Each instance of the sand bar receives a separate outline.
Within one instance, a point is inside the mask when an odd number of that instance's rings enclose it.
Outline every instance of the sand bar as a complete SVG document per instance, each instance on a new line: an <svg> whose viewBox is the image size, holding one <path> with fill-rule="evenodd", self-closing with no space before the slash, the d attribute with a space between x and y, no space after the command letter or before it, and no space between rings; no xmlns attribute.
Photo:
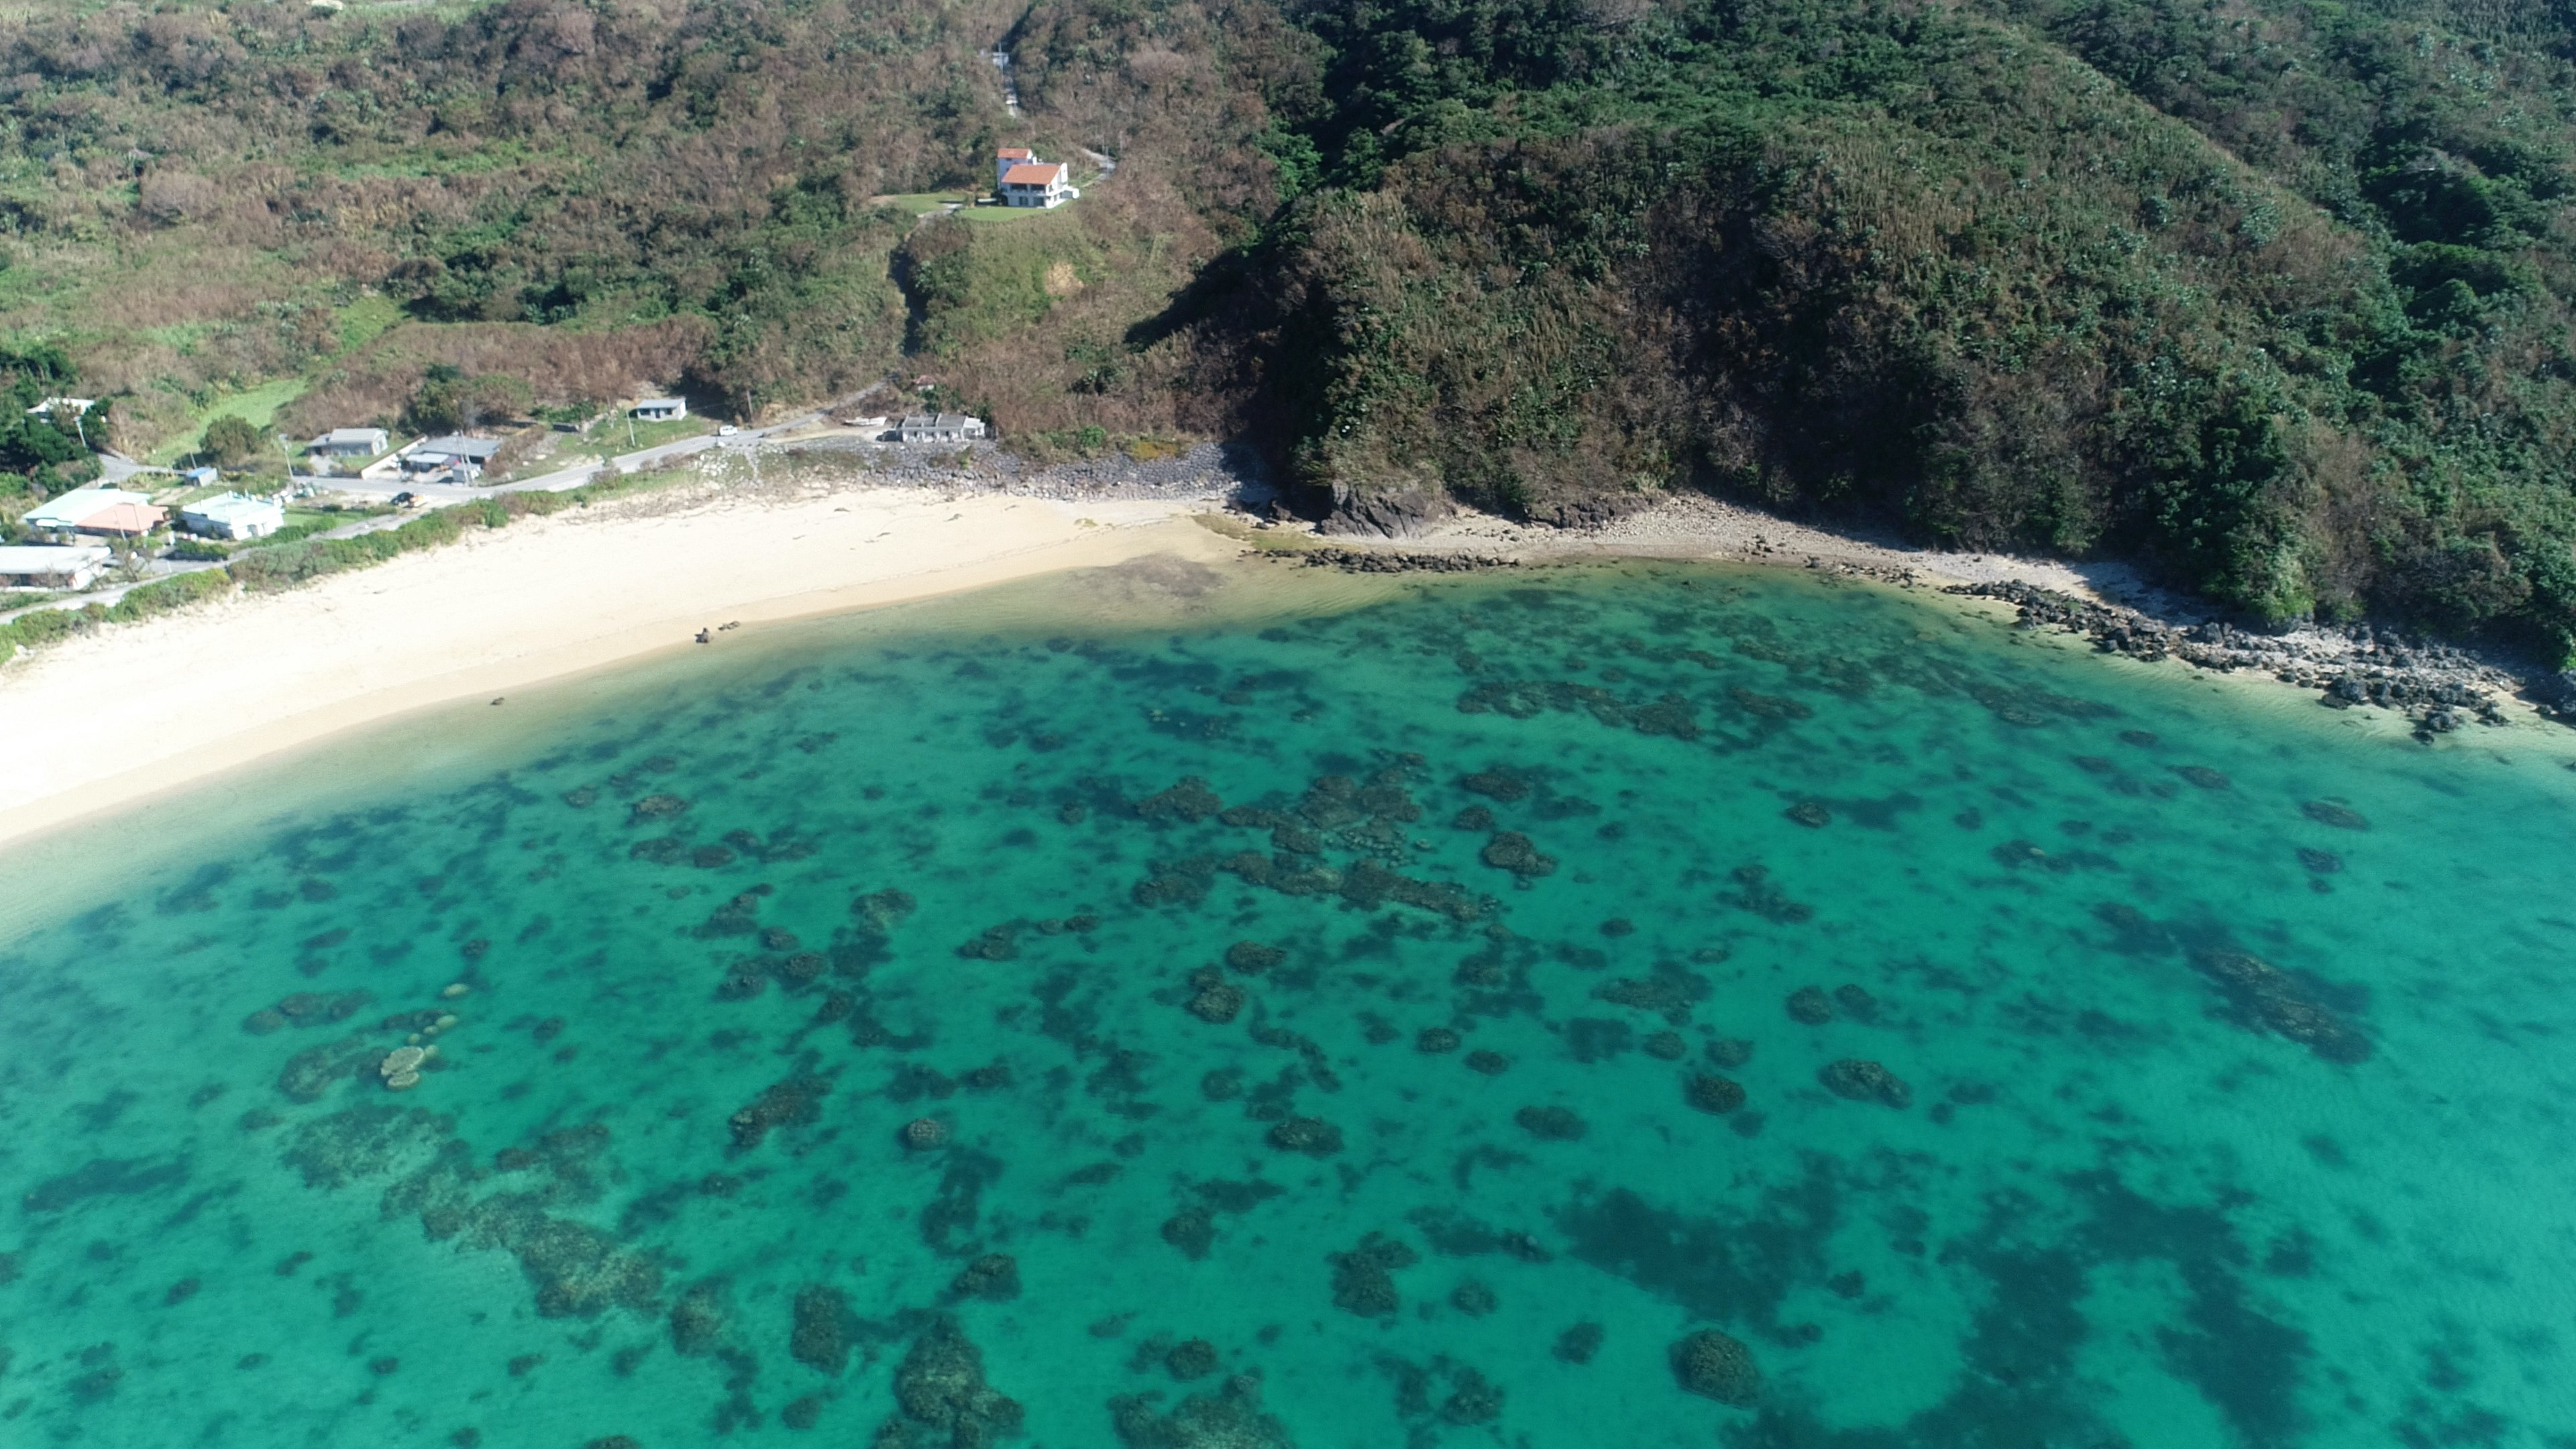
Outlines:
<svg viewBox="0 0 2576 1449"><path fill-rule="evenodd" d="M861 609L1158 553L1213 559L1241 547L1187 521L1205 502L1058 501L873 488L811 491L782 501L688 489L468 535L462 542L281 593L238 597L172 617L74 639L0 672L0 722L20 748L0 782L0 846L169 791L379 719L670 650L691 649L698 629Z"/></svg>

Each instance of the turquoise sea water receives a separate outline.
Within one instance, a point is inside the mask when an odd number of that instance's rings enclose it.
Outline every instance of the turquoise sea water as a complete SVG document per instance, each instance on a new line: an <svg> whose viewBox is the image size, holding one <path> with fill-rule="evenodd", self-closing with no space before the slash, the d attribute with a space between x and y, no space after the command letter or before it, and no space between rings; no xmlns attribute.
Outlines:
<svg viewBox="0 0 2576 1449"><path fill-rule="evenodd" d="M853 620L745 633L687 658L413 721L0 861L0 1443L120 1445L909 1445L2562 1446L2576 1442L2575 1138L2576 746L2478 734L2431 749L2306 702L2096 657L1921 598L1770 573L1640 565L1380 587L1372 599L1166 565ZM406 1091L385 1086L384 1058L416 1036L439 1049Z"/></svg>

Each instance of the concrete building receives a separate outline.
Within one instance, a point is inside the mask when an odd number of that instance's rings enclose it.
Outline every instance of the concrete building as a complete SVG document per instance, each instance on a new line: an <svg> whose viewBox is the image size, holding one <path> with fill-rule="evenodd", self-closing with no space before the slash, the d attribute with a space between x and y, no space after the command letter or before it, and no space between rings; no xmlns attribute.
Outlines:
<svg viewBox="0 0 2576 1449"><path fill-rule="evenodd" d="M165 511L152 505L147 496L109 487L95 486L78 489L52 500L23 515L21 522L31 529L55 533L86 533L104 535L139 536L161 526L168 519Z"/></svg>
<svg viewBox="0 0 2576 1449"><path fill-rule="evenodd" d="M962 415L941 414L937 415L911 415L903 419L898 431L900 441L907 443L951 443L981 440L987 436L987 427L981 419Z"/></svg>
<svg viewBox="0 0 2576 1449"><path fill-rule="evenodd" d="M189 487L203 487L212 486L219 482L220 474L217 468L209 465L192 468L183 471L178 475L183 485Z"/></svg>
<svg viewBox="0 0 2576 1449"><path fill-rule="evenodd" d="M180 517L183 528L202 537L235 540L253 539L270 536L284 526L284 509L278 502L228 492L182 506Z"/></svg>
<svg viewBox="0 0 2576 1449"><path fill-rule="evenodd" d="M28 417L57 412L67 418L84 414L96 405L96 400L76 397L51 397L26 410Z"/></svg>
<svg viewBox="0 0 2576 1449"><path fill-rule="evenodd" d="M338 428L315 438L307 446L308 454L335 460L376 457L387 451L390 436L387 430L379 428Z"/></svg>
<svg viewBox="0 0 2576 1449"><path fill-rule="evenodd" d="M1079 191L1070 184L1070 168L1068 163L1046 163L1033 160L1014 165L1003 171L998 191L1003 204L1011 207L1054 208L1080 196Z"/></svg>
<svg viewBox="0 0 2576 1449"><path fill-rule="evenodd" d="M642 400L631 410L634 417L641 421L672 421L686 418L688 414L686 401L678 396Z"/></svg>
<svg viewBox="0 0 2576 1449"><path fill-rule="evenodd" d="M1005 147L997 150L995 158L996 190L998 194L1010 170L1016 166L1035 162L1037 158L1032 150L1022 147Z"/></svg>
<svg viewBox="0 0 2576 1449"><path fill-rule="evenodd" d="M0 587L50 589L78 589L87 587L110 561L110 549L93 545L71 546L21 546L0 546Z"/></svg>

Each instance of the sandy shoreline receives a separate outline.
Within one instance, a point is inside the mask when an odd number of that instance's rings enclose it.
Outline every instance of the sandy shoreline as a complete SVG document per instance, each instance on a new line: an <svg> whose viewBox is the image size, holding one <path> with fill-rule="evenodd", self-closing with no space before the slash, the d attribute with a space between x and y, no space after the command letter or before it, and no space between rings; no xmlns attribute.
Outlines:
<svg viewBox="0 0 2576 1449"><path fill-rule="evenodd" d="M790 498L744 498L686 486L665 494L529 522L283 593L235 598L184 614L71 640L0 671L0 718L21 748L0 781L0 847L183 787L381 719L693 645L699 628L853 611L1154 554L1229 557L1242 547L1187 521L1208 501L1056 501L875 488L810 489Z"/></svg>
<svg viewBox="0 0 2576 1449"><path fill-rule="evenodd" d="M1825 532L1704 498L1679 498L1595 529L1557 530L1462 514L1406 540L1263 538L1242 516L1216 530L1191 520L1223 505L1214 495L1147 499L1059 498L809 476L787 487L752 491L700 482L578 513L537 520L284 593L231 599L189 613L75 639L0 669L0 719L26 747L0 782L0 847L191 785L373 722L694 646L699 628L843 613L1160 554L1213 562L1268 544L1414 553L1445 552L1530 563L1618 557L1677 558L1815 568L1916 585L2019 583L2187 618L2191 603L2160 594L2123 566L1931 551Z"/></svg>

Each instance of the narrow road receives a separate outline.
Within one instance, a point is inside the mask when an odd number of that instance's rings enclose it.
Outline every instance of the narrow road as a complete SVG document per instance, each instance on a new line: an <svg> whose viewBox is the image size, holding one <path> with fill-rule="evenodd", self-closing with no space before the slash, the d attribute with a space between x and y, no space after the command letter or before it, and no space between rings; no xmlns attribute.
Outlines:
<svg viewBox="0 0 2576 1449"><path fill-rule="evenodd" d="M1008 114L1016 120L1022 117L1020 101L1012 69L1012 58L1008 51L997 48L984 54L999 73L1003 99Z"/></svg>

